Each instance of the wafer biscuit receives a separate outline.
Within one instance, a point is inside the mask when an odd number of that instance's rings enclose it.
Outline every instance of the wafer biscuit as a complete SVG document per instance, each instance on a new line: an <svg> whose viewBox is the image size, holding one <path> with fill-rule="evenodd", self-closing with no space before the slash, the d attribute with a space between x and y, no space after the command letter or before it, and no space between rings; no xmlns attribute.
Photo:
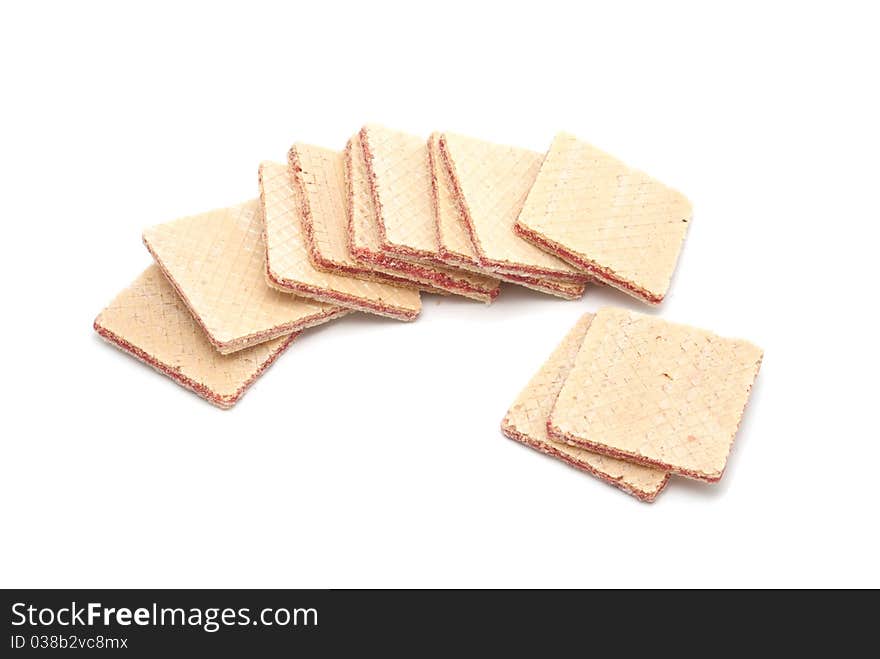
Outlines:
<svg viewBox="0 0 880 659"><path fill-rule="evenodd" d="M547 427L551 438L617 458L625 459L697 479L712 482L720 480L762 358L762 350L745 341L723 338L705 331L616 308L605 308L596 313L550 416Z"/></svg>
<svg viewBox="0 0 880 659"><path fill-rule="evenodd" d="M228 408L235 404L253 382L293 341L297 335L293 334L273 339L228 355L218 353L158 266L152 265L114 299L95 319L94 328L102 338L142 361L221 408Z"/></svg>
<svg viewBox="0 0 880 659"><path fill-rule="evenodd" d="M592 319L593 314L585 314L568 333L549 358L518 396L502 421L502 430L505 435L589 473L649 503L666 487L669 477L666 472L601 455L554 440L547 434L547 420L559 393L568 375Z"/></svg>
<svg viewBox="0 0 880 659"><path fill-rule="evenodd" d="M567 134L557 135L541 166L540 171L514 227L518 234L548 252L564 259L599 280L651 304L661 303L668 290L692 213L691 205L683 195L598 149Z"/></svg>
<svg viewBox="0 0 880 659"><path fill-rule="evenodd" d="M375 125L367 125L361 129L359 136L367 170L370 193L372 198L381 242L385 251L404 257L436 259L439 251L433 226L431 182L427 144L423 138Z"/></svg>
<svg viewBox="0 0 880 659"><path fill-rule="evenodd" d="M317 147L294 145L292 159L296 163L300 149L316 152L316 166L308 178L290 176L287 165L265 161L260 165L259 174L266 254L266 278L270 285L281 290L354 309L402 320L414 320L421 310L420 295L416 290L333 274L316 269L310 262L302 228L304 215L345 214L343 154Z"/></svg>
<svg viewBox="0 0 880 659"><path fill-rule="evenodd" d="M543 251L516 235L512 229L538 172L543 157L540 153L513 147L499 145L450 133L440 135L439 144L444 163L448 169L457 204L464 219L474 248L483 266L497 272L508 272L583 284L588 277L560 259Z"/></svg>
<svg viewBox="0 0 880 659"><path fill-rule="evenodd" d="M432 194L435 235L438 247L438 257L441 262L467 270L484 274L489 273L480 263L456 203L448 170L442 160L439 144L439 133L434 133L429 137L428 146L429 159L432 175ZM578 284L562 282L519 274L492 272L500 280L513 283L569 300L577 299L583 296L585 288L583 283Z"/></svg>
<svg viewBox="0 0 880 659"><path fill-rule="evenodd" d="M348 196L349 230L349 244L351 253L360 261L378 270L403 276L444 291L487 302L493 300L500 292L498 279L471 274L446 266L415 259L412 255L406 257L386 251L379 228L379 218L369 180L369 173L361 133L350 140L345 153ZM430 227L433 218L429 215L427 219Z"/></svg>
<svg viewBox="0 0 880 659"><path fill-rule="evenodd" d="M143 234L143 242L217 350L225 354L316 325L348 313L346 309L299 298L273 290L266 286L264 275L264 247L262 242L259 201L253 200L235 206L186 217L146 229Z"/></svg>

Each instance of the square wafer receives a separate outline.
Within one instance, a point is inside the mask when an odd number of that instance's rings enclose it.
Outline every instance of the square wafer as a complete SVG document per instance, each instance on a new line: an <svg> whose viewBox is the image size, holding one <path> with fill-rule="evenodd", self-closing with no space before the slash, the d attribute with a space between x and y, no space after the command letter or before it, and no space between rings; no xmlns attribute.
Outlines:
<svg viewBox="0 0 880 659"><path fill-rule="evenodd" d="M585 314L568 333L549 358L518 396L502 421L502 432L508 437L561 460L625 491L646 502L652 502L665 487L669 478L668 473L595 453L552 439L547 433L547 421L559 393L568 376L592 319L593 314Z"/></svg>
<svg viewBox="0 0 880 659"><path fill-rule="evenodd" d="M440 151L449 173L456 201L481 264L492 271L512 273L576 283L585 283L589 277L564 261L536 247L515 234L513 228L528 193L537 175L543 158L542 154L524 149L496 144L450 133L442 133L439 140Z"/></svg>
<svg viewBox="0 0 880 659"><path fill-rule="evenodd" d="M362 128L359 135L368 177L369 188L375 210L380 239L385 251L404 257L420 259L436 259L439 251L433 226L432 213L431 180L427 143L423 138L376 125L367 125Z"/></svg>
<svg viewBox="0 0 880 659"><path fill-rule="evenodd" d="M295 297L269 288L265 283L264 246L262 241L259 201L253 200L239 205L187 217L146 229L143 234L143 242L217 350L226 354L342 316L349 311L340 307Z"/></svg>
<svg viewBox="0 0 880 659"><path fill-rule="evenodd" d="M615 308L600 309L591 323L569 375L550 415L547 429L553 439L618 458L625 459L700 480L715 482L721 477L762 359L762 350L747 341L723 338L706 331Z"/></svg>
<svg viewBox="0 0 880 659"><path fill-rule="evenodd" d="M94 328L101 337L219 407L226 409L235 404L254 381L293 341L297 335L291 334L273 339L228 355L219 354L158 266L152 265L114 299L95 319Z"/></svg>
<svg viewBox="0 0 880 659"><path fill-rule="evenodd" d="M308 214L315 217L331 214L345 216L344 174L342 153L310 146L317 151L316 166L308 179L300 178L295 182L285 164L265 162L260 165L259 174L266 254L266 278L270 285L281 290L354 309L407 321L415 320L421 308L420 296L417 290L343 276L316 269L310 261L303 231L303 217Z"/></svg>
<svg viewBox="0 0 880 659"><path fill-rule="evenodd" d="M668 290L692 214L691 204L684 195L573 136L561 133L554 139L515 225L518 234L548 252L565 260L597 279L651 304L660 304Z"/></svg>
<svg viewBox="0 0 880 659"><path fill-rule="evenodd" d="M398 273L444 291L490 303L500 292L499 279L450 267L440 260L433 223L430 169L424 140L378 127L368 126L350 141L346 149L346 175L349 197L350 248L355 258L380 270ZM373 144L372 150L367 143L368 138Z"/></svg>
<svg viewBox="0 0 880 659"><path fill-rule="evenodd" d="M438 247L438 257L441 262L477 273L488 274L487 270L481 265L456 202L449 173L442 159L439 143L439 133L433 133L428 140L428 150L432 179L432 194L435 236ZM573 300L584 296L585 284L568 283L520 274L502 273L494 272L490 273L503 281L513 283L566 299Z"/></svg>

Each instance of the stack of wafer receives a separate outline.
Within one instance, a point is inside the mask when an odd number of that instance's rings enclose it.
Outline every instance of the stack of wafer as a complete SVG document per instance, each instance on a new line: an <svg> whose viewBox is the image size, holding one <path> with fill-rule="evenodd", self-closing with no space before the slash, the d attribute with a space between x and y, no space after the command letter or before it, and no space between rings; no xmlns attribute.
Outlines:
<svg viewBox="0 0 880 659"><path fill-rule="evenodd" d="M687 201L678 193L566 134L556 137L546 154L447 133L418 136L367 124L338 151L298 142L289 149L287 163L263 162L258 167L258 199L147 228L142 239L155 262L99 315L93 326L101 336L219 406L231 407L260 373L291 344L299 332L356 311L403 321L415 320L421 309L420 293L456 295L490 304L499 294L501 282L513 283L568 300L581 298L588 281L608 283L653 304L665 296L691 212Z"/></svg>
<svg viewBox="0 0 880 659"><path fill-rule="evenodd" d="M723 338L709 332L620 309L608 307L580 319L518 396L502 421L503 434L591 474L649 503L665 488L672 474L712 483L721 478L764 353L748 341Z"/></svg>

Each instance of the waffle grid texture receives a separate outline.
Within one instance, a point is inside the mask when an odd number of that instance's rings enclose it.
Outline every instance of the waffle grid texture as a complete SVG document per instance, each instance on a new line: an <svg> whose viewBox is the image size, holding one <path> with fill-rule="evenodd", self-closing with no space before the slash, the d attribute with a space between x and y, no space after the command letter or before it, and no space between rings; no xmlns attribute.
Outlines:
<svg viewBox="0 0 880 659"><path fill-rule="evenodd" d="M547 428L552 439L712 483L720 480L762 359L762 350L746 341L721 337L706 331L615 308L605 308L596 313L550 416Z"/></svg>
<svg viewBox="0 0 880 659"><path fill-rule="evenodd" d="M297 334L280 337L224 356L216 350L158 266L152 265L114 299L95 319L94 328L102 338L166 375L179 384L193 391L213 404L225 409L235 404L254 381L293 341Z"/></svg>
<svg viewBox="0 0 880 659"><path fill-rule="evenodd" d="M259 201L252 200L233 207L214 210L148 228L143 235L143 242L217 350L226 354L336 318L348 312L343 308L300 298L268 288L264 276L265 267Z"/></svg>
<svg viewBox="0 0 880 659"><path fill-rule="evenodd" d="M384 187L375 187L364 141L365 129L350 141L345 154L346 180L348 188L350 243L351 253L364 264L380 271L397 273L437 292L457 294L484 302L491 302L500 292L498 280L465 272L442 264L436 256L412 246L407 250L402 245L391 251L383 237L382 223L377 200ZM419 228L399 229L400 236L428 232L432 235L431 191L426 191L429 215L409 213L406 222L412 225L418 224ZM384 166L383 181L392 175L395 165ZM388 218L397 218L393 203L384 212ZM411 190L402 194L408 197L419 196ZM392 219L395 224L400 224L399 219Z"/></svg>
<svg viewBox="0 0 880 659"><path fill-rule="evenodd" d="M500 145L451 133L445 133L440 136L440 150L449 172L458 207L468 229L472 244L483 266L499 272L510 272L543 277L576 283L584 283L588 277L569 264L531 244L515 234L514 225L540 168L543 157L540 153L505 145Z"/></svg>
<svg viewBox="0 0 880 659"><path fill-rule="evenodd" d="M430 136L428 143L428 151L432 177L432 194L435 236L438 246L438 258L443 262L470 271L481 274L489 274L503 281L520 285L534 290L570 300L577 299L583 296L585 289L585 284L567 283L528 275L495 272L483 266L475 250L456 200L450 173L443 160L439 142L440 136L437 132Z"/></svg>
<svg viewBox="0 0 880 659"><path fill-rule="evenodd" d="M406 278L402 273L394 271L380 271L362 263L353 257L349 246L348 223L348 209L343 216L337 213L305 214L301 217L304 238L311 263L316 269L333 274L409 288L423 288L416 282ZM297 176L296 168L301 167L300 175L304 180L313 178L321 170L326 153L322 150L302 145L289 153L289 168L291 177ZM298 163L291 160L295 152L298 158ZM346 174L346 196L348 193L348 183Z"/></svg>
<svg viewBox="0 0 880 659"><path fill-rule="evenodd" d="M367 171L369 187L383 251L416 258L437 258L439 251L433 226L431 179L427 142L420 137L370 124L361 129L359 136Z"/></svg>
<svg viewBox="0 0 880 659"><path fill-rule="evenodd" d="M593 314L585 314L567 334L546 362L520 393L502 421L502 430L505 435L589 473L647 502L652 502L665 487L669 478L666 472L620 460L599 454L552 439L547 433L547 422L558 395L568 376L592 319Z"/></svg>
<svg viewBox="0 0 880 659"><path fill-rule="evenodd" d="M661 302L668 290L692 214L691 204L684 195L569 134L561 133L554 139L520 213L515 228L517 234L604 282L644 301L654 304Z"/></svg>
<svg viewBox="0 0 880 659"><path fill-rule="evenodd" d="M302 217L308 214L317 217L326 214L345 215L345 190L343 154L309 145L293 145L289 159L297 174L301 173L300 152L309 152L311 160L316 166L305 176L291 176L287 165L265 161L260 166L259 175L266 250L266 278L271 286L307 297L337 304L348 308L408 321L416 318L421 308L419 292L415 290L335 274L316 269L310 260L304 235Z"/></svg>

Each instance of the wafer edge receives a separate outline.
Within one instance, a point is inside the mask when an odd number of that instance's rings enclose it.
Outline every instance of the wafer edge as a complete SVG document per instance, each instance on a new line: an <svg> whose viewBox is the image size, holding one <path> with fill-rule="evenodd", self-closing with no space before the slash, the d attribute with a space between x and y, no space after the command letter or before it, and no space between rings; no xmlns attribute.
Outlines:
<svg viewBox="0 0 880 659"><path fill-rule="evenodd" d="M576 284L585 284L588 279L587 274L575 273L568 273L531 266L522 265L510 262L494 260L488 258L476 234L472 216L468 207L453 160L449 151L445 134L441 134L439 140L441 156L449 174L460 219L466 228L481 265L495 274L522 274Z"/></svg>
<svg viewBox="0 0 880 659"><path fill-rule="evenodd" d="M312 314L301 319L225 341L218 340L208 328L201 317L196 311L180 285L167 268L150 243L146 233L141 237L144 244L165 277L182 301L190 314L201 328L211 344L220 354L227 355L279 337L321 324L342 316L350 311L346 309L339 309L327 310Z"/></svg>
<svg viewBox="0 0 880 659"><path fill-rule="evenodd" d="M345 167L348 202L348 238L349 250L356 260L373 267L401 273L405 276L412 277L419 284L430 288L434 292L448 292L486 303L492 302L500 293L500 286L482 287L464 280L460 280L438 271L429 264L411 261L397 254L391 255L355 246L354 241L354 192L351 180L352 159L356 156L351 138L345 148ZM384 236L384 225L378 210L380 208L369 151L366 142L366 126L358 133L367 167L371 198L376 210L380 236L383 248L388 244ZM440 261L437 256L426 253L419 257L443 267L450 267L447 263ZM413 254L407 254L409 258L414 258Z"/></svg>
<svg viewBox="0 0 880 659"><path fill-rule="evenodd" d="M421 290L425 290L427 288L414 281L389 273L383 272L364 266L359 267L326 258L320 250L314 235L314 218L310 215L302 217L305 241L311 263L317 269L332 274L354 277L362 280ZM292 148L288 153L288 168L292 178L298 174ZM351 251L350 240L346 247Z"/></svg>
<svg viewBox="0 0 880 659"><path fill-rule="evenodd" d="M653 293L642 287L617 275L611 268L601 266L556 242L537 231L517 222L514 226L514 232L522 238L539 248L557 257L582 270L587 274L601 282L649 304L658 305L663 301L666 292L659 294Z"/></svg>
<svg viewBox="0 0 880 659"><path fill-rule="evenodd" d="M281 344L239 388L232 395L220 395L205 385L192 379L153 357L146 352L101 325L99 316L94 322L93 326L95 330L103 339L168 377L181 386L195 393L212 404L222 409L230 409L253 383L290 345L297 338L298 333L291 334L288 339Z"/></svg>
<svg viewBox="0 0 880 659"><path fill-rule="evenodd" d="M692 479L712 483L718 482L722 478L725 469L715 472L705 472L678 467L664 462L588 440L563 431L553 423L553 416L552 411L547 422L548 435L555 440L596 453L677 474ZM755 377L747 389L744 405L728 445L728 452L724 462L725 468L737 434L747 407L751 392L763 359L763 354L757 361Z"/></svg>
<svg viewBox="0 0 880 659"><path fill-rule="evenodd" d="M429 137L428 154L431 173L432 203L435 235L438 245L438 256L436 260L443 265L457 267L478 274L495 277L503 281L523 286L544 293L570 300L576 300L583 296L585 285L581 284L558 283L551 280L542 281L537 278L530 278L524 275L509 274L494 272L482 267L470 257L452 251L446 248L443 241L440 219L439 196L439 167L446 167L445 163L439 162L434 156L434 144L439 148L440 134L435 132ZM468 238L473 248L473 243L469 232Z"/></svg>
<svg viewBox="0 0 880 659"><path fill-rule="evenodd" d="M668 484L669 475L668 472L656 490L646 491L633 486L620 479L616 479L584 462L578 460L554 447L548 443L536 440L516 430L506 415L501 425L502 433L509 438L528 446L533 449L562 461L575 468L588 473L606 483L612 485L646 503L652 503Z"/></svg>
<svg viewBox="0 0 880 659"><path fill-rule="evenodd" d="M432 260L436 258L436 254L430 251L414 248L406 245L402 245L391 242L387 236L384 213L384 207L381 202L378 189L378 181L373 162L373 155L370 145L369 128L365 125L359 132L359 136L367 173L371 197L373 201L381 244L383 251L401 257ZM427 160L425 165L429 166Z"/></svg>
<svg viewBox="0 0 880 659"><path fill-rule="evenodd" d="M283 292L293 293L323 302L405 321L415 320L419 314L419 310L410 310L383 304L375 304L367 300L306 284L285 278L273 272L269 258L269 251L267 235L267 229L265 189L263 182L263 165L259 169L261 213L263 223L262 234L266 255L266 281L272 287ZM311 212L304 192L300 187L300 215ZM292 182L299 187L299 182L295 177Z"/></svg>

